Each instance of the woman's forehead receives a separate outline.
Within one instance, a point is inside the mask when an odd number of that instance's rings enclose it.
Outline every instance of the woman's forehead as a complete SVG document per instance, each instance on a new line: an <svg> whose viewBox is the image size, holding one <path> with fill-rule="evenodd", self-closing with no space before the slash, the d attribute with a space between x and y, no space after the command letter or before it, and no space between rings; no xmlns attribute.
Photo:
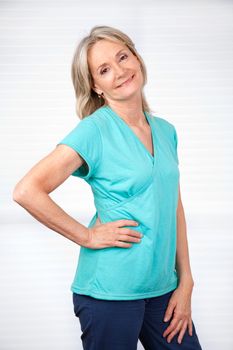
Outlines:
<svg viewBox="0 0 233 350"><path fill-rule="evenodd" d="M94 44L90 50L91 51L98 51L104 48L108 49L112 49L113 50L119 47L126 47L125 43L121 41L116 41L109 39L102 39L100 40L99 40L95 43Z"/></svg>
<svg viewBox="0 0 233 350"><path fill-rule="evenodd" d="M94 69L98 69L100 65L102 65L106 63L110 60L116 58L121 52L121 50L127 49L127 46L123 43L119 42L115 42L103 39L104 40L100 40L93 45L89 51L88 55L88 59L89 63Z"/></svg>

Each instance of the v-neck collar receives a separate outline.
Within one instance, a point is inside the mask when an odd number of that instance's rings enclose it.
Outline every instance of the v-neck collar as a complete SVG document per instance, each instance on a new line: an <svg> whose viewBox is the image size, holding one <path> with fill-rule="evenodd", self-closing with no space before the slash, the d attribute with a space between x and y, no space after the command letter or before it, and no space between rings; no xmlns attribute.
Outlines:
<svg viewBox="0 0 233 350"><path fill-rule="evenodd" d="M128 124L108 105L102 106L118 121L130 132L137 141L150 157L154 165L157 155L156 146L156 140L154 131L153 124L150 118L150 115L145 111L143 112L145 116L150 127L151 133L152 145L154 156L153 156L139 138Z"/></svg>

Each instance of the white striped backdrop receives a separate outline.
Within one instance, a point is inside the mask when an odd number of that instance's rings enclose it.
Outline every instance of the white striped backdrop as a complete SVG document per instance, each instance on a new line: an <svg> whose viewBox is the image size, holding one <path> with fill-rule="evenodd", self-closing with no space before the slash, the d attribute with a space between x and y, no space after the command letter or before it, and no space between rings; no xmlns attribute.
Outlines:
<svg viewBox="0 0 233 350"><path fill-rule="evenodd" d="M17 181L38 161L53 149L57 143L77 122L74 93L70 75L70 64L76 44L95 25L111 25L123 30L132 38L148 69L148 81L145 91L150 104L156 115L163 117L175 125L178 133L178 149L180 164L182 198L186 216L191 264L195 285L192 298L192 315L203 350L229 350L233 348L232 331L233 292L232 269L233 164L233 121L232 117L233 105L233 2L224 0L202 1L122 1L59 1L0 1L0 62L1 180L0 195L1 199L0 288L0 350L47 350L53 348L57 350L68 350L82 349L78 319L73 315L70 287L76 267L80 247L39 223L22 208L12 200L12 191ZM71 176L66 182L52 193L51 196L65 211L86 225L95 211L91 190L83 180ZM137 349L143 349L139 341Z"/></svg>

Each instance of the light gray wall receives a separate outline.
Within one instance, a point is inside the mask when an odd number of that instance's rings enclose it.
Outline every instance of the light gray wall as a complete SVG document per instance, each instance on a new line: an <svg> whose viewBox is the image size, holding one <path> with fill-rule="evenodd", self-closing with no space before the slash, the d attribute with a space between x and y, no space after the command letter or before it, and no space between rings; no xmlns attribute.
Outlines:
<svg viewBox="0 0 233 350"><path fill-rule="evenodd" d="M45 350L53 348L60 350L81 349L80 326L73 313L70 286L75 270L79 252L77 245L39 223L22 208L12 201L12 190L17 181L37 162L53 150L56 144L77 122L74 93L70 75L70 64L76 44L95 25L111 25L123 30L132 38L148 69L147 97L155 114L175 124L178 135L178 148L180 164L182 198L186 216L192 272L195 282L192 299L192 315L203 350L230 350L233 346L231 321L233 308L232 295L232 229L233 121L232 117L233 105L233 2L224 0L188 1L89 1L61 1L0 1L0 61L1 177L0 196L1 200L0 291L0 349L5 350ZM91 191L87 184L78 178L71 177L50 196L65 210L83 224L87 224L95 211ZM142 349L140 342L137 349Z"/></svg>

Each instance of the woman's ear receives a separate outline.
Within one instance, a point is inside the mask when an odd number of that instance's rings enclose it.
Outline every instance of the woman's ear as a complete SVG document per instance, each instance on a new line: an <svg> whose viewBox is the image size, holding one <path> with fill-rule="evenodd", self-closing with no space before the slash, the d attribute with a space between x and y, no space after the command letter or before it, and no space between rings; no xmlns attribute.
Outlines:
<svg viewBox="0 0 233 350"><path fill-rule="evenodd" d="M94 92L99 95L101 94L101 90L100 92L95 84L93 84L92 87L91 87Z"/></svg>

